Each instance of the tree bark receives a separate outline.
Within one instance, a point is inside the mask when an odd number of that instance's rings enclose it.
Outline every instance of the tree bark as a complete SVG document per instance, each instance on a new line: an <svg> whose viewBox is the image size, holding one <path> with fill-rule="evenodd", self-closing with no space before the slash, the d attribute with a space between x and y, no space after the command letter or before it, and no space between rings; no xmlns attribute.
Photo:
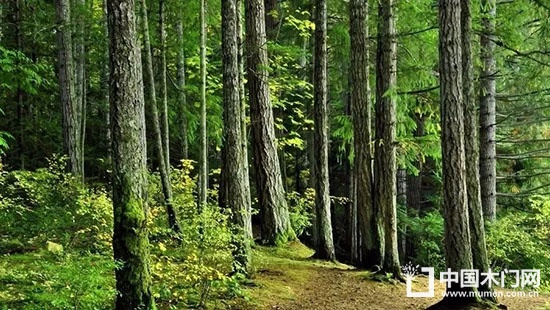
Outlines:
<svg viewBox="0 0 550 310"><path fill-rule="evenodd" d="M264 0L246 0L246 16L247 86L249 94L250 114L252 129L252 142L254 154L254 163L256 174L256 186L258 199L260 206L260 215L262 219L262 242L268 244L280 244L296 238L290 223L288 209L283 189L276 144L273 113L270 100L268 82L268 63L266 47Z"/></svg>
<svg viewBox="0 0 550 310"><path fill-rule="evenodd" d="M159 0L159 23L158 27L160 44L159 51L160 80L160 84L159 86L161 102L161 114L160 112L161 122L162 144L164 155L165 165L168 175L170 175L171 166L170 161L170 148L169 131L168 109L167 86L166 51L166 41L165 18L165 12L166 0Z"/></svg>
<svg viewBox="0 0 550 310"><path fill-rule="evenodd" d="M179 224L177 219L177 215L172 203L172 191L169 171L166 165L165 154L162 144L163 142L158 110L157 105L152 59L151 46L150 42L146 0L141 0L141 4L140 11L141 15L140 19L143 35L143 42L144 48L143 57L143 61L145 68L144 78L147 84L148 105L150 109L153 126L153 136L157 153L159 169L161 180L163 193L165 201L165 206L167 211L169 227L176 233L180 232Z"/></svg>
<svg viewBox="0 0 550 310"><path fill-rule="evenodd" d="M250 243L252 239L251 208L249 194L249 181L246 167L248 161L244 154L241 118L240 87L239 48L237 0L222 0L222 40L223 62L223 105L224 109L223 116L224 127L222 155L222 180L220 190L220 206L231 208L231 219L234 226L235 242L234 257L239 266L235 270L249 271L250 263Z"/></svg>
<svg viewBox="0 0 550 310"><path fill-rule="evenodd" d="M315 159L315 169L316 173L315 188L315 224L318 232L316 248L316 257L321 259L336 260L332 233L331 210L328 158L329 148L328 129L329 125L328 118L328 99L327 76L327 0L316 0L315 19L315 49L314 72L314 146L318 153Z"/></svg>
<svg viewBox="0 0 550 310"><path fill-rule="evenodd" d="M69 158L69 170L76 178L83 178L83 165L82 161L81 136L82 125L81 114L81 109L78 103L75 91L75 82L73 78L74 69L73 52L72 33L70 25L71 17L70 0L56 0L57 32L58 64L58 70L63 120L63 132L64 150Z"/></svg>
<svg viewBox="0 0 550 310"><path fill-rule="evenodd" d="M405 168L399 168L397 171L396 182L397 180L397 205L401 207L404 211L406 216L408 217L407 206L407 172ZM397 224L399 224L401 228L401 232L398 232L398 236L399 256L402 263L407 263L407 223L402 222Z"/></svg>
<svg viewBox="0 0 550 310"><path fill-rule="evenodd" d="M181 147L182 159L188 159L188 143L187 122L186 111L187 107L186 86L185 61L184 41L183 26L183 16L179 16L176 27L178 47L177 64L177 83L178 87L177 94L177 99L179 111L179 132Z"/></svg>
<svg viewBox="0 0 550 310"><path fill-rule="evenodd" d="M243 150L242 156L246 161L246 165L244 165L245 175L248 180L249 186L244 188L247 190L246 196L248 200L247 204L252 206L251 196L250 181L248 146L248 139L247 115L246 111L247 111L245 83L245 75L244 71L245 66L244 61L244 45L243 18L242 14L243 10L243 0L236 0L237 16L237 26L238 48L239 76L238 75L240 95L241 115L242 138L241 142Z"/></svg>
<svg viewBox="0 0 550 310"><path fill-rule="evenodd" d="M85 11L86 9L86 0L78 0L74 2L78 13L73 15L74 22L76 25L76 37L74 41L75 83L75 94L76 104L80 112L80 136L79 145L81 158L80 158L79 163L83 166L79 169L82 171L82 181L84 176L84 152L86 120L86 63L85 31L86 23L85 25L86 17Z"/></svg>
<svg viewBox="0 0 550 310"><path fill-rule="evenodd" d="M496 123L496 83L495 79L496 71L496 64L494 55L495 49L495 29L496 7L496 0L481 0L482 16L481 51L482 70L480 78L480 151L480 175L481 199L484 217L488 221L492 221L496 219Z"/></svg>
<svg viewBox="0 0 550 310"><path fill-rule="evenodd" d="M471 46L471 38L472 34L471 23L470 0L461 0L462 56L462 66L464 111L465 153L467 197L472 250L473 267L481 272L488 272L489 266L485 237L485 232L481 199L479 168L479 155L478 122L477 107L474 89L474 83L473 60ZM478 291L492 292L492 288L487 283L478 287ZM487 296L483 298L496 303L496 298Z"/></svg>
<svg viewBox="0 0 550 310"><path fill-rule="evenodd" d="M206 18L206 7L205 0L200 0L200 66L201 84L200 91L201 95L200 114L200 135L200 148L199 171L199 213L206 206L207 202L208 174L208 159L207 130L206 115L207 111L206 102Z"/></svg>
<svg viewBox="0 0 550 310"><path fill-rule="evenodd" d="M396 38L394 4L392 0L380 0L378 11L378 27L376 73L376 112L375 123L376 131L375 135L374 182L374 198L375 222L383 222L384 232L382 245L383 261L382 269L396 277L400 278L401 272L398 254L397 236L396 201L397 190L396 185L396 93L397 53L396 49L397 45Z"/></svg>
<svg viewBox="0 0 550 310"><path fill-rule="evenodd" d="M350 39L351 47L350 59L351 63L350 67L351 85L351 104L354 133L354 157L355 199L362 249L361 255L362 259L361 266L366 267L381 266L382 260L381 243L382 223L374 222L372 170L371 117L371 109L369 97L370 92L368 80L369 76L368 67L368 34L367 22L368 14L368 3L363 0L351 0L349 5L350 15Z"/></svg>
<svg viewBox="0 0 550 310"><path fill-rule="evenodd" d="M145 121L141 60L136 30L133 0L109 0L108 5L108 16L110 43L110 100L113 141L112 145L113 171L112 185L113 189L114 225L113 243L114 259L123 265L115 269L117 294L116 301L116 309L154 309L155 305L151 292L151 278L149 264L149 246L146 213L147 214L146 196L147 184Z"/></svg>
<svg viewBox="0 0 550 310"><path fill-rule="evenodd" d="M462 78L462 60L460 22L461 11L460 0L439 0L439 19L440 23L439 46L440 97L442 154L443 166L443 199L445 226L445 249L446 267L455 272L465 269L472 269L472 257L468 215L466 179L465 171L464 122ZM442 303L463 306L475 300L475 298L455 297L446 296ZM469 292L473 288L461 287L461 283L452 283L446 292Z"/></svg>

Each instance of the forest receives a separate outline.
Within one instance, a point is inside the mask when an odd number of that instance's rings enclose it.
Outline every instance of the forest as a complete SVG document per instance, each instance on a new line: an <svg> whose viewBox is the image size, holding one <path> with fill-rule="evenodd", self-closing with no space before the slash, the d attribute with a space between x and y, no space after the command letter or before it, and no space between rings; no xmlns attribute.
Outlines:
<svg viewBox="0 0 550 310"><path fill-rule="evenodd" d="M384 309L550 309L550 2L543 0L0 0L0 310L17 309Z"/></svg>

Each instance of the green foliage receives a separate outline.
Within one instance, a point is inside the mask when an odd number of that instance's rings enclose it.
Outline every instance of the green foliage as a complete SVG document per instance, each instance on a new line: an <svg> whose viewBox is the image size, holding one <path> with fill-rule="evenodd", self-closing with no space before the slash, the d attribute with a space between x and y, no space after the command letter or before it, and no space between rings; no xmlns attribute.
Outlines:
<svg viewBox="0 0 550 310"><path fill-rule="evenodd" d="M154 256L152 264L152 269L154 285L154 294L159 304L169 305L176 308L204 306L213 300L237 294L240 290L237 279L231 276L233 269L233 255L234 247L232 243L233 238L228 220L230 216L214 205L208 205L199 215L194 194L197 185L190 175L193 167L191 161L182 161L181 167L172 171L174 203L177 210L182 231L179 240L173 240L171 231L167 227L167 219L164 207L159 177L155 174L151 178L149 193L149 200L150 213L149 224Z"/></svg>
<svg viewBox="0 0 550 310"><path fill-rule="evenodd" d="M0 235L7 240L18 240L27 246L36 247L42 247L49 241L61 244L65 248L72 248L85 249L89 251L108 251L110 247L112 224L112 208L110 199L106 191L100 188L94 189L86 187L70 175L64 172L64 158L53 158L48 168L38 170L34 172L24 171L4 172L0 173Z"/></svg>
<svg viewBox="0 0 550 310"><path fill-rule="evenodd" d="M304 234L310 233L309 230L312 224L315 200L315 191L309 187L303 195L296 192L287 193L287 198L289 205L289 214L292 227L297 237L299 237Z"/></svg>
<svg viewBox="0 0 550 310"><path fill-rule="evenodd" d="M0 304L7 309L104 309L112 308L115 294L114 285L114 264L110 256L92 255L79 255L67 254L57 255L44 251L31 254L6 256L0 259Z"/></svg>
<svg viewBox="0 0 550 310"><path fill-rule="evenodd" d="M541 284L550 289L550 249L548 245L550 244L550 229L548 225L550 222L550 201L547 197L537 196L529 199L529 205L528 210L522 212L518 211L510 212L499 219L488 227L487 243L489 256L493 266L498 270L509 269L541 269Z"/></svg>
<svg viewBox="0 0 550 310"><path fill-rule="evenodd" d="M413 245L416 250L414 262L422 266L429 266L434 267L438 270L443 270L445 266L444 257L443 239L444 229L444 223L443 218L438 211L432 211L421 217L416 217L408 219L408 231L407 238Z"/></svg>

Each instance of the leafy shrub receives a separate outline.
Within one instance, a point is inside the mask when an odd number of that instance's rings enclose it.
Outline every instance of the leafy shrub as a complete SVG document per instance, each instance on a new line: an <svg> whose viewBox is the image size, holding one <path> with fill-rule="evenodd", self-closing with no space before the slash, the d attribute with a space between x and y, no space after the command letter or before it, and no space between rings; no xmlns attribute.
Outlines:
<svg viewBox="0 0 550 310"><path fill-rule="evenodd" d="M303 195L296 192L291 192L287 194L287 199L289 203L289 213L291 225L295 232L297 237L299 237L308 231L312 224L315 200L315 191L309 187Z"/></svg>
<svg viewBox="0 0 550 310"><path fill-rule="evenodd" d="M4 172L0 173L0 234L4 240L19 240L25 244L43 248L47 240L62 244L66 248L78 248L93 251L107 251L111 248L112 216L112 206L106 190L100 188L94 189L88 188L68 174L63 172L64 160L58 158L50 161L49 167L45 169L39 169L35 172L25 171Z"/></svg>
<svg viewBox="0 0 550 310"><path fill-rule="evenodd" d="M529 200L530 204L525 212L515 210L503 216L495 222L488 225L487 244L489 257L493 267L498 270L509 269L541 269L541 284L547 288L550 288L550 200L541 196L534 196Z"/></svg>
<svg viewBox="0 0 550 310"><path fill-rule="evenodd" d="M196 190L196 183L190 176L193 167L191 161L183 161L181 167L172 171L173 199L182 232L179 240L175 240L168 227L161 189L160 179L157 174L151 176L149 190L150 222L151 238L153 253L152 269L154 285L154 293L159 304L164 304L179 308L203 306L217 298L221 298L234 294L239 288L235 278L231 276L233 269L233 250L231 229L228 221L230 216L214 204L207 205L199 215L194 194ZM211 196L216 196L216 192L212 190Z"/></svg>
<svg viewBox="0 0 550 310"><path fill-rule="evenodd" d="M415 263L424 266L431 266L436 268L436 270L443 270L445 266L444 257L443 238L444 240L444 219L438 211L432 211L421 217L410 218L408 226L409 228L407 237L413 245L415 250L416 248Z"/></svg>

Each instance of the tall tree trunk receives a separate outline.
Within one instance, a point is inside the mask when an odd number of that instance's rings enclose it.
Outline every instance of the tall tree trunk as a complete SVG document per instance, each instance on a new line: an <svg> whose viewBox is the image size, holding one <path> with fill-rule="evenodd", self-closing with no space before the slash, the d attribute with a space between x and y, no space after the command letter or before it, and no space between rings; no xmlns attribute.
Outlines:
<svg viewBox="0 0 550 310"><path fill-rule="evenodd" d="M81 158L79 160L80 165L83 165L80 169L84 175L84 153L86 116L86 55L85 38L86 16L85 12L86 8L86 0L78 0L74 2L76 10L76 14L73 14L73 21L76 25L76 34L74 42L74 47L75 71L74 78L76 104L80 112L80 146L79 144Z"/></svg>
<svg viewBox="0 0 550 310"><path fill-rule="evenodd" d="M496 217L496 119L496 83L495 79L496 71L496 64L494 55L495 49L495 30L496 8L496 0L481 0L482 16L481 51L482 70L480 78L480 162L480 175L481 199L484 217L488 221L493 221Z"/></svg>
<svg viewBox="0 0 550 310"><path fill-rule="evenodd" d="M481 272L488 272L489 266L485 237L485 232L481 199L479 168L479 155L478 122L477 107L474 89L474 83L473 60L471 46L471 38L472 34L471 23L471 15L470 0L461 0L462 55L462 65L464 112L464 120L466 171L466 181L469 219L472 249L473 267ZM487 283L479 286L479 291L492 292L492 288ZM485 299L496 302L496 298L488 296Z"/></svg>
<svg viewBox="0 0 550 310"><path fill-rule="evenodd" d="M266 42L264 5L263 0L246 0L246 16L247 86L249 94L250 113L253 135L254 164L256 173L256 187L262 221L262 242L268 244L279 244L295 238L295 235L290 224L288 209L283 189L276 144L273 113L270 100L268 82L268 65L267 52L265 48Z"/></svg>
<svg viewBox="0 0 550 310"><path fill-rule="evenodd" d="M166 42L165 19L165 12L166 0L159 0L159 28L158 26L160 45L160 65L159 63L160 71L160 83L159 87L161 99L161 121L162 143L164 155L165 165L168 175L170 175L171 166L170 163L170 153L169 130L168 109L167 86L166 51Z"/></svg>
<svg viewBox="0 0 550 310"><path fill-rule="evenodd" d="M237 0L222 0L222 40L223 62L223 104L224 108L223 117L224 127L222 157L222 179L220 191L220 206L230 208L232 222L234 226L235 240L234 257L239 266L235 270L243 270L248 273L250 265L250 243L252 239L251 208L249 194L249 181L247 173L247 162L242 143L242 116L240 98L240 87L239 48Z"/></svg>
<svg viewBox="0 0 550 310"><path fill-rule="evenodd" d="M167 213L169 226L174 232L179 233L180 229L175 209L172 203L172 191L169 171L166 165L165 155L162 144L162 136L157 105L152 60L151 46L150 42L146 0L141 0L140 12L141 14L140 20L143 34L143 43L144 47L143 58L143 62L145 67L144 78L147 84L148 105L150 109L153 126L153 136L157 153L159 169Z"/></svg>
<svg viewBox="0 0 550 310"><path fill-rule="evenodd" d="M398 254L397 235L396 202L397 191L396 186L396 93L397 53L396 49L397 45L395 31L395 13L393 0L380 0L378 11L378 27L376 73L376 115L375 119L376 129L375 138L374 193L375 220L383 223L384 231L382 251L384 256L382 269L388 272L392 273L394 277L400 277L401 271Z"/></svg>
<svg viewBox="0 0 550 310"><path fill-rule="evenodd" d="M351 45L350 62L351 60L350 71L351 79L355 82L350 85L351 91L351 104L354 133L354 167L355 189L356 195L354 200L357 206L358 224L361 239L362 251L361 255L362 259L361 266L366 267L380 266L382 262L381 242L382 224L374 221L372 172L371 165L372 158L371 133L371 119L369 94L370 92L368 78L368 30L367 26L368 8L367 2L362 0L350 0L349 8L350 12L350 41Z"/></svg>
<svg viewBox="0 0 550 310"><path fill-rule="evenodd" d="M19 157L19 169L24 170L25 168L26 160L25 152L26 148L25 135L26 137L25 122L24 92L19 81L18 83L16 98L17 102L17 127L16 142L18 147ZM24 53L23 44L23 32L22 28L23 14L23 0L16 0L12 2L13 8L13 23L15 35L16 47L20 52Z"/></svg>
<svg viewBox="0 0 550 310"><path fill-rule="evenodd" d="M464 122L462 78L462 60L460 22L461 11L460 6L460 0L439 0L439 20L440 24L439 45L440 98L441 122L442 133L441 137L443 168L443 199L445 226L445 249L446 267L455 272L466 269L472 269L472 257L468 215L466 179L465 171ZM475 298L446 296L441 303L461 307L475 300ZM469 292L474 289L467 287L462 287L461 283L452 283L446 292Z"/></svg>
<svg viewBox="0 0 550 310"><path fill-rule="evenodd" d="M328 99L327 76L327 0L316 0L315 19L315 42L314 81L314 146L318 152L315 161L316 180L315 185L315 216L318 235L316 247L316 257L323 259L336 260L332 232L330 195L328 157L329 150L328 129L329 125L328 120Z"/></svg>
<svg viewBox="0 0 550 310"><path fill-rule="evenodd" d="M200 148L199 171L199 211L206 206L207 200L208 176L208 164L207 157L208 159L207 130L206 115L207 111L206 102L206 18L206 7L205 0L200 0L200 64L201 86L200 91L201 95L200 114L200 135Z"/></svg>
<svg viewBox="0 0 550 310"><path fill-rule="evenodd" d="M71 20L70 0L56 0L57 32L58 64L58 68L60 91L63 116L63 130L64 150L69 158L69 168L72 174L78 178L83 178L83 171L81 141L81 128L82 130L81 112L75 91L75 83L73 78L74 66L72 48L72 36L70 24Z"/></svg>
<svg viewBox="0 0 550 310"><path fill-rule="evenodd" d="M112 146L113 168L113 187L114 225L113 243L114 259L123 264L115 269L116 279L116 309L155 309L151 288L151 279L149 263L149 246L146 214L147 210L146 200L147 182L145 122L141 59L136 30L133 0L108 0L108 7L110 44L110 98L113 141Z"/></svg>
<svg viewBox="0 0 550 310"><path fill-rule="evenodd" d="M183 27L183 16L179 16L176 25L178 53L177 58L177 82L178 88L177 97L179 116L179 132L181 147L182 159L188 159L188 143L187 122L187 118L185 114L187 108L186 85L185 62L184 40Z"/></svg>
<svg viewBox="0 0 550 310"><path fill-rule="evenodd" d="M105 107L104 111L105 115L106 133L105 139L108 143L109 147L111 143L111 130L109 110L109 78L110 73L109 66L109 62L105 60L105 64L102 68L102 78L101 82ZM107 0L103 0L104 20L104 30L107 37L109 36L108 18L107 9ZM109 52L108 41L106 45L104 59L107 60L109 59ZM111 152L108 152L107 156L108 164L109 166L111 163Z"/></svg>
<svg viewBox="0 0 550 310"><path fill-rule="evenodd" d="M238 77L240 94L241 112L241 116L242 138L241 142L243 150L243 157L246 161L246 165L244 165L245 175L250 185L244 189L247 190L246 196L248 200L247 204L252 207L251 197L250 180L249 165L247 129L246 116L247 106L246 102L244 68L245 67L244 60L244 45L243 18L242 14L244 6L242 0L236 0L237 16L237 25L238 47L239 77Z"/></svg>
<svg viewBox="0 0 550 310"><path fill-rule="evenodd" d="M401 207L404 211L406 216L408 216L407 209L407 172L405 168L399 168L397 171L396 182L397 180L397 205ZM399 256L402 263L407 263L407 223L402 221L401 223L398 223L401 228L398 236Z"/></svg>

